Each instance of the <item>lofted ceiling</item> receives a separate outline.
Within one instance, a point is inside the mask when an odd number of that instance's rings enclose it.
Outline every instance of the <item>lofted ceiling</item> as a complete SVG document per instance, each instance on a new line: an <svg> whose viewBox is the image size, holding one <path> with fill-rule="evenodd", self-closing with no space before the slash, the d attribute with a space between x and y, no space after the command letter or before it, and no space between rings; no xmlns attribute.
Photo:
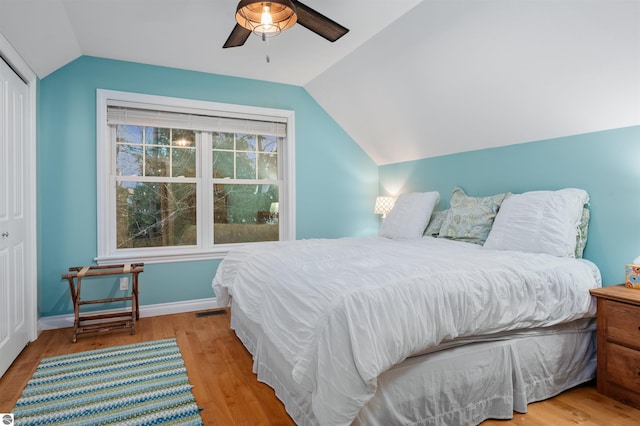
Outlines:
<svg viewBox="0 0 640 426"><path fill-rule="evenodd" d="M221 49L235 24L235 11L239 0L0 0L0 30L37 74L40 79L81 55L85 55L284 83L302 86L349 53L417 4L421 0L397 0L392 11L374 6L385 4L377 0L309 0L302 2L349 28L350 32L338 42L333 44L297 25L264 43L257 35L250 37L244 47ZM367 19L363 18L360 10L365 7ZM268 64L265 59L268 52L271 60Z"/></svg>
<svg viewBox="0 0 640 426"><path fill-rule="evenodd" d="M306 4L350 29L349 33L333 44L297 25L265 43L253 35L242 48L221 49L233 26L237 0L0 0L0 31L41 79L81 55L87 55L303 86L378 165L640 124L640 0L392 0L304 0Z"/></svg>

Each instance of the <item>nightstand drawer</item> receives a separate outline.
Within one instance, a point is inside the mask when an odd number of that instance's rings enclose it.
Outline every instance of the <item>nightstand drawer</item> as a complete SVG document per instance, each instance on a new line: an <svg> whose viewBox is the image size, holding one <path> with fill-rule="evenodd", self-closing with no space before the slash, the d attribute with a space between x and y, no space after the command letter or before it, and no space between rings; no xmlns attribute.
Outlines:
<svg viewBox="0 0 640 426"><path fill-rule="evenodd" d="M612 301L607 301L607 339L624 345L630 347L640 350L640 308L629 304Z"/></svg>
<svg viewBox="0 0 640 426"><path fill-rule="evenodd" d="M640 352L626 347L611 343L607 345L607 380L636 393L640 393Z"/></svg>

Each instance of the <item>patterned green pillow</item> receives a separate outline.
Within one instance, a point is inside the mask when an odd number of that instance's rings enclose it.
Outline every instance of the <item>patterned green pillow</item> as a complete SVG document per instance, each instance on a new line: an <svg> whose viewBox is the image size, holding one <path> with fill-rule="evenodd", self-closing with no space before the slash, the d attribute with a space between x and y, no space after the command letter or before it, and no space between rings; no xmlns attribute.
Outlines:
<svg viewBox="0 0 640 426"><path fill-rule="evenodd" d="M445 218L448 213L448 209L444 210L438 211L433 212L430 219L427 227L424 232L425 236L437 237L439 233Z"/></svg>
<svg viewBox="0 0 640 426"><path fill-rule="evenodd" d="M511 193L505 193L484 197L473 197L467 196L461 188L455 187L451 196L449 211L445 218L439 233L439 238L446 238L468 242L483 245L491 229L494 220L500 206L504 199L511 195Z"/></svg>
<svg viewBox="0 0 640 426"><path fill-rule="evenodd" d="M578 226L578 232L576 237L576 241L575 258L582 258L585 247L587 242L588 226L590 218L590 210L587 208L583 208L581 220Z"/></svg>

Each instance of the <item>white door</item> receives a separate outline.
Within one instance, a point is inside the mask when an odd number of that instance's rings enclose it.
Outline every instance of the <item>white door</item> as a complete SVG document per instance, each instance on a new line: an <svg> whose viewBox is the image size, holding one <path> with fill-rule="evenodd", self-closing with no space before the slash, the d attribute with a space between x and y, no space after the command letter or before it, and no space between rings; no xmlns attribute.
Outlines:
<svg viewBox="0 0 640 426"><path fill-rule="evenodd" d="M0 376L4 373L29 341L29 333L27 285L25 278L27 274L26 265L28 225L25 194L26 186L27 155L26 150L29 114L27 108L27 85L7 64L4 60L0 59Z"/></svg>

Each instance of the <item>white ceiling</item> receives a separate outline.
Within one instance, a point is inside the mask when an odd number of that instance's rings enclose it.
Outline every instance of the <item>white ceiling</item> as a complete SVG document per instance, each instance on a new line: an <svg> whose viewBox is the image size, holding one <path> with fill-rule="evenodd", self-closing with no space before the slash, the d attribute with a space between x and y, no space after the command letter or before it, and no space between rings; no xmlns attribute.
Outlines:
<svg viewBox="0 0 640 426"><path fill-rule="evenodd" d="M235 13L238 0L0 0L0 31L21 54L37 75L42 78L81 55L87 55L227 75L285 83L302 86L349 53L421 1L419 0L394 0L394 9L390 11L378 6L386 4L378 0L305 0L304 3L350 29L349 33L334 44L297 25L264 43L258 36L251 36L245 45L239 48L221 49L235 23ZM367 19L362 18L361 9L365 9ZM267 51L271 59L270 64L265 61Z"/></svg>
<svg viewBox="0 0 640 426"><path fill-rule="evenodd" d="M252 35L243 48L221 49L234 24L236 0L0 0L0 31L41 79L81 55L86 55L256 79L303 86L344 129L378 164L384 164L640 124L640 0L312 0L302 2L351 29L348 34L333 44L298 25L265 43ZM268 52L271 62L264 61Z"/></svg>
<svg viewBox="0 0 640 426"><path fill-rule="evenodd" d="M369 154L379 164L384 164L636 125L640 125L640 0L489 0L425 1L304 87Z"/></svg>

